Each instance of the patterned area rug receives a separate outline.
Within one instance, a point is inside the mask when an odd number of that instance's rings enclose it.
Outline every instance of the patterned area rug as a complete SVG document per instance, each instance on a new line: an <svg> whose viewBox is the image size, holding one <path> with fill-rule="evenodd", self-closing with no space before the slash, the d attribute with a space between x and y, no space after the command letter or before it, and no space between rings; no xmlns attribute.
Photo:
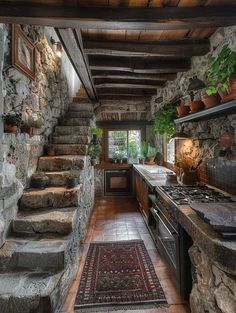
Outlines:
<svg viewBox="0 0 236 313"><path fill-rule="evenodd" d="M86 259L75 303L75 309L107 307L114 307L127 305L148 304L152 303L159 305L167 303L165 297L163 290L157 277L152 263L147 251L142 240L132 240L132 241L104 242L91 243L89 249Z"/></svg>

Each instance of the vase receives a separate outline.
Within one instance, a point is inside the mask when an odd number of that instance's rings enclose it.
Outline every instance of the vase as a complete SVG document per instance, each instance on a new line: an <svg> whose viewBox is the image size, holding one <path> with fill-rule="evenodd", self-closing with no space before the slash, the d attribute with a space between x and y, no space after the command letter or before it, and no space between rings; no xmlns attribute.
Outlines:
<svg viewBox="0 0 236 313"><path fill-rule="evenodd" d="M182 117L188 114L190 110L190 109L189 105L180 105L176 107L178 114L179 117Z"/></svg>
<svg viewBox="0 0 236 313"><path fill-rule="evenodd" d="M204 103L202 101L198 100L199 101L191 101L189 104L191 110L190 113L194 113L199 111L203 109L204 107Z"/></svg>
<svg viewBox="0 0 236 313"><path fill-rule="evenodd" d="M155 163L155 156L151 156L153 157L146 157L145 162L145 164L150 165L154 165Z"/></svg>

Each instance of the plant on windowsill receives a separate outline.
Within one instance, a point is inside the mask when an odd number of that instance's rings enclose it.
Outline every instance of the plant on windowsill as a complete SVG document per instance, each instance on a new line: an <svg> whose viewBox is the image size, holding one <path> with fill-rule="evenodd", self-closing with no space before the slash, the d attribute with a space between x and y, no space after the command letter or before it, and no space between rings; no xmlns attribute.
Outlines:
<svg viewBox="0 0 236 313"><path fill-rule="evenodd" d="M126 146L122 145L119 145L116 150L117 159L120 164L122 164L123 163L125 158L127 157Z"/></svg>
<svg viewBox="0 0 236 313"><path fill-rule="evenodd" d="M147 156L146 154L145 164L149 165L153 165L156 164L155 161L155 159L157 151L155 147L153 147L149 144L148 143Z"/></svg>
<svg viewBox="0 0 236 313"><path fill-rule="evenodd" d="M135 140L131 140L129 143L128 149L129 153L129 163L132 164L138 163L137 162L138 155L138 151L137 142Z"/></svg>
<svg viewBox="0 0 236 313"><path fill-rule="evenodd" d="M4 114L2 118L3 118L4 124L4 132L9 133L16 133L17 129L22 125L22 117L21 113L20 113L11 112Z"/></svg>
<svg viewBox="0 0 236 313"><path fill-rule="evenodd" d="M159 133L157 134L166 135L168 139L169 138L173 135L174 131L174 119L177 119L176 108L172 106L166 106L159 110L155 115L153 121L152 132L155 134Z"/></svg>
<svg viewBox="0 0 236 313"><path fill-rule="evenodd" d="M218 93L223 101L230 100L231 95L231 99L236 98L236 52L231 50L228 45L224 45L220 53L215 57L211 53L210 58L210 65L206 72L207 81L208 81L207 95L213 95Z"/></svg>
<svg viewBox="0 0 236 313"><path fill-rule="evenodd" d="M148 148L148 143L147 143L144 141L141 142L140 150L140 154L138 155L139 163L140 164L144 164L145 160L147 156Z"/></svg>

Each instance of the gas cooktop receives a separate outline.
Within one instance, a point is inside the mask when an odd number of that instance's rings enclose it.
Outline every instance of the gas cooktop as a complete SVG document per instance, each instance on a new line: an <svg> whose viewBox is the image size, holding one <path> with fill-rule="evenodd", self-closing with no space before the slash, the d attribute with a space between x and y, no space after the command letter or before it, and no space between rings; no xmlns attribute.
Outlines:
<svg viewBox="0 0 236 313"><path fill-rule="evenodd" d="M223 192L220 192L216 190L205 185L189 186L181 186L177 185L175 186L163 186L159 187L175 204L180 205L195 203L205 203L224 202L222 203L236 202L236 198L233 198L224 194Z"/></svg>

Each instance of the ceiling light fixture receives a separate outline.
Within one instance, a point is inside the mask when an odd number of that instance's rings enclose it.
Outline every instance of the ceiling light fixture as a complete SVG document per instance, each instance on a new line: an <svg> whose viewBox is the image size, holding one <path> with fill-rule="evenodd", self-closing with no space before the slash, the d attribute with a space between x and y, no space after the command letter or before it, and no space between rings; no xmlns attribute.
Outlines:
<svg viewBox="0 0 236 313"><path fill-rule="evenodd" d="M51 36L50 40L51 44L56 46L56 55L59 57L61 57L62 53L62 46L61 42L57 41L59 42L55 41Z"/></svg>

